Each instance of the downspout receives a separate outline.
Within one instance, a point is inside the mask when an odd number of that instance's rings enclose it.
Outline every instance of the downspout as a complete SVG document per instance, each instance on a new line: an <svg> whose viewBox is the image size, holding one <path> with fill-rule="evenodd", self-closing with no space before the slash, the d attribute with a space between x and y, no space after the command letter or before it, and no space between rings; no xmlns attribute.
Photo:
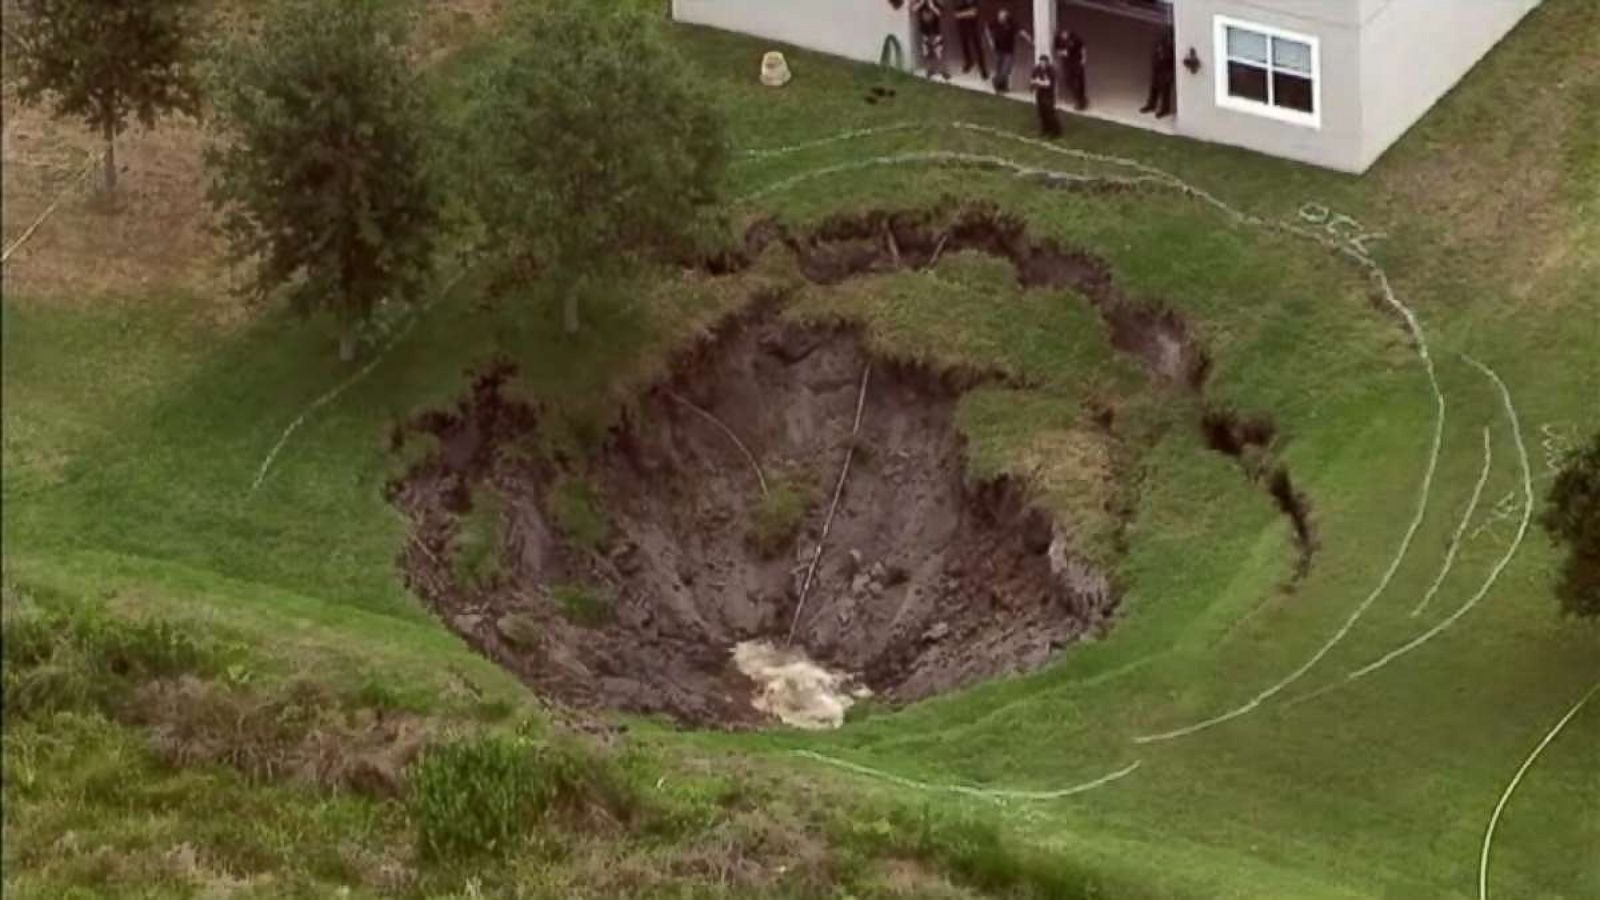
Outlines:
<svg viewBox="0 0 1600 900"><path fill-rule="evenodd" d="M1056 30L1056 0L1031 0L1033 19L1031 27L1034 41L1030 58L1018 61L1018 65L1025 73L1031 70L1039 56L1051 54L1052 41Z"/></svg>

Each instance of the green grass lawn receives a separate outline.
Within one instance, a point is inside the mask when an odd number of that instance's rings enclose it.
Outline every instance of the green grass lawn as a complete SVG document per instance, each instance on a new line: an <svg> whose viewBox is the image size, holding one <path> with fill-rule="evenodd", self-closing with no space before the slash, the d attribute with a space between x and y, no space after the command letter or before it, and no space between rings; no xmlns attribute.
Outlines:
<svg viewBox="0 0 1600 900"><path fill-rule="evenodd" d="M1112 896L1475 896L1482 834L1502 789L1545 732L1600 676L1600 630L1560 618L1551 591L1556 555L1533 528L1478 605L1431 641L1367 676L1295 706L1281 702L1336 683L1453 614L1498 570L1523 518L1519 429L1536 494L1548 483L1547 448L1600 427L1600 8L1587 0L1549 0L1367 175L1356 179L1223 148L1072 119L1064 146L1153 165L1262 220L1307 226L1301 207L1314 202L1387 234L1373 254L1425 332L1447 412L1426 511L1386 590L1341 633L1389 567L1412 523L1432 444L1436 400L1401 321L1374 305L1366 272L1312 240L1239 222L1170 189L1109 193L1052 189L996 169L874 159L934 151L1001 156L1020 165L1098 176L1128 171L953 123L1028 133L1030 108L795 51L795 82L776 93L753 80L762 43L685 27L674 38L712 84L742 149L782 148L853 129L915 125L736 161L727 185L742 217L770 214L800 225L834 212L983 200L1024 218L1032 232L1101 255L1126 290L1179 311L1216 360L1206 402L1273 416L1281 458L1311 502L1319 549L1308 577L1286 590L1295 551L1286 522L1232 460L1204 450L1195 397L1154 383L1108 345L1101 320L1073 293L1024 291L993 260L956 253L928 272L875 276L835 288L801 286L790 314L862 321L875 347L892 354L1008 371L1028 387L971 393L959 411L978 471L1031 473L1051 506L1080 524L1084 550L1112 560L1105 496L1128 491L1121 620L1106 638L1074 647L1051 669L854 721L836 733L688 734L635 722L637 738L665 756L738 761L886 804L953 814L979 808L1062 868ZM405 527L380 494L399 464L385 449L396 421L459 395L467 368L503 353L520 364L518 388L551 405L563 448L591 447L617 403L674 349L762 285L795 283L794 270L776 258L724 281L662 272L593 305L584 334L569 342L535 288L484 312L482 285L469 273L369 375L303 421L253 490L267 453L309 404L350 375L334 358L332 331L272 312L224 333L204 314L211 297L139 293L91 307L20 295L3 298L5 580L21 593L94 599L119 612L180 621L249 644L266 681L304 671L352 690L373 681L438 700L439 713L468 718L485 697L519 709L534 705L512 678L474 655L421 611L396 574ZM359 831L380 847L403 829L392 808L242 785L227 774L148 771L170 794L94 802L91 794L23 795L48 817L6 817L8 883L37 892L110 883L82 835L140 859L168 852L222 795L278 823L214 859L238 876L292 865L281 848ZM1542 756L1508 806L1495 840L1489 882L1496 897L1600 896L1600 707L1589 707ZM40 764L72 785L118 765L147 772L132 733L92 722L62 728L62 752ZM1426 612L1409 615L1438 575L1483 466L1483 429L1490 430L1490 472L1460 551ZM990 801L946 789L951 786L1054 792L1138 765L1124 777L1062 799ZM1239 708L1320 654L1304 676L1238 718L1174 740L1138 742ZM71 864L30 882L9 856L19 841L33 863L72 832ZM1127 429L1111 442L1082 425L1087 403L1111 404ZM367 875L329 861L299 885L309 892ZM183 893L185 882L134 867L153 893ZM470 51L440 71L445 95L476 59ZM1488 365L1510 390L1514 419L1493 383L1462 354ZM893 778L856 775L793 750L872 768ZM861 95L887 78L898 96L872 106ZM152 809L166 810L161 828L139 831Z"/></svg>

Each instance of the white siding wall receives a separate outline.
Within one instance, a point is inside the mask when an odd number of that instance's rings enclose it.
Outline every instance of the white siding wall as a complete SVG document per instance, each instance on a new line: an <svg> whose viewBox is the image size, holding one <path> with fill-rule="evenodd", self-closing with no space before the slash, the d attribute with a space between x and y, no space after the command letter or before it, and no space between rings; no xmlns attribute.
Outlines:
<svg viewBox="0 0 1600 900"><path fill-rule="evenodd" d="M886 35L897 34L909 65L916 50L909 39L910 17L905 8L894 10L886 0L673 0L673 15L676 20L744 33L860 61L877 63Z"/></svg>
<svg viewBox="0 0 1600 900"><path fill-rule="evenodd" d="M1355 0L1179 0L1175 4L1175 37L1180 61L1193 46L1203 65L1197 76L1180 67L1177 76L1177 129L1180 134L1346 171L1360 171L1364 166L1361 103L1361 33L1354 20ZM1320 125L1316 127L1290 123L1217 105L1216 75L1223 64L1215 49L1215 20L1218 15L1316 38L1320 59Z"/></svg>
<svg viewBox="0 0 1600 900"><path fill-rule="evenodd" d="M1540 0L1364 0L1369 17L1362 27L1361 69L1364 140L1361 157L1362 169L1371 164L1418 120Z"/></svg>

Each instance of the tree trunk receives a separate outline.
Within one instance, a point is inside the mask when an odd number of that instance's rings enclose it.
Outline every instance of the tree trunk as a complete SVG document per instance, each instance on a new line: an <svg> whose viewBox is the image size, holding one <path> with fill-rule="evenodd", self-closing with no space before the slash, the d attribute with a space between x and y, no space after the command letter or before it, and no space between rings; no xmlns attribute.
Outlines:
<svg viewBox="0 0 1600 900"><path fill-rule="evenodd" d="M339 341L339 358L341 362L351 362L356 358L357 342L356 327L352 324L344 327L341 331Z"/></svg>
<svg viewBox="0 0 1600 900"><path fill-rule="evenodd" d="M116 135L111 124L106 124L103 129L106 146L104 157L104 190L109 195L114 194L117 188L117 172L115 146Z"/></svg>
<svg viewBox="0 0 1600 900"><path fill-rule="evenodd" d="M579 290L574 286L568 288L563 295L563 323L565 335L575 335L580 329L579 313Z"/></svg>

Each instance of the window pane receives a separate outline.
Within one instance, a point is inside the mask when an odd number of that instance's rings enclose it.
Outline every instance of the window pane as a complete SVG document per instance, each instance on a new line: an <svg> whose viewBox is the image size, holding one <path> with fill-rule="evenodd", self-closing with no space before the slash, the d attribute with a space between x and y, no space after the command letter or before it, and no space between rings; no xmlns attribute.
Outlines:
<svg viewBox="0 0 1600 900"><path fill-rule="evenodd" d="M1274 101L1276 106L1307 113L1314 113L1314 98L1313 83L1311 79L1282 72L1274 72L1273 79Z"/></svg>
<svg viewBox="0 0 1600 900"><path fill-rule="evenodd" d="M1266 64L1268 57L1268 38L1264 35L1230 26L1227 29L1227 40L1228 54L1231 58L1251 61Z"/></svg>
<svg viewBox="0 0 1600 900"><path fill-rule="evenodd" d="M1299 42L1274 37L1272 44L1273 62L1275 67L1308 76L1312 74L1312 57L1310 45Z"/></svg>
<svg viewBox="0 0 1600 900"><path fill-rule="evenodd" d="M1249 99L1264 103L1268 103L1268 77L1265 69L1231 61L1228 65L1228 92L1231 96Z"/></svg>

